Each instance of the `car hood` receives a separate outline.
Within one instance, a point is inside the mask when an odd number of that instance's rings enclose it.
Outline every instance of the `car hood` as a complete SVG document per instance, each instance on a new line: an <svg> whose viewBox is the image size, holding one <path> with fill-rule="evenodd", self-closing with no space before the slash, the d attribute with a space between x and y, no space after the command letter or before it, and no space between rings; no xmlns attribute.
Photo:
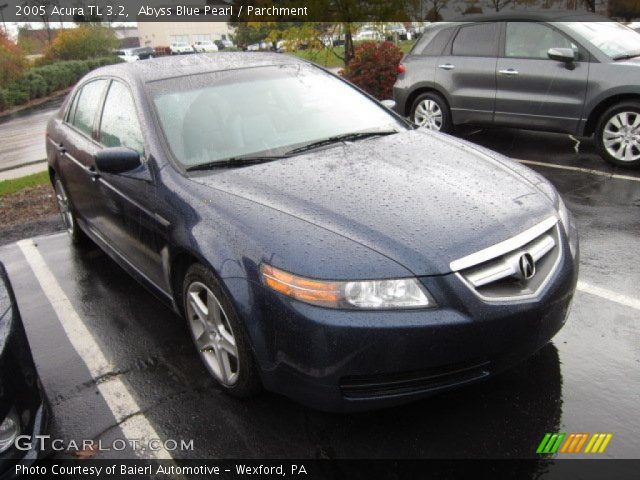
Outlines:
<svg viewBox="0 0 640 480"><path fill-rule="evenodd" d="M529 181L508 166L509 160L500 160L449 136L420 129L317 150L287 159L234 169L215 171L192 179L203 184L283 212L326 229L364 245L394 260L418 276L450 273L450 262L514 236L555 214L552 202Z"/></svg>

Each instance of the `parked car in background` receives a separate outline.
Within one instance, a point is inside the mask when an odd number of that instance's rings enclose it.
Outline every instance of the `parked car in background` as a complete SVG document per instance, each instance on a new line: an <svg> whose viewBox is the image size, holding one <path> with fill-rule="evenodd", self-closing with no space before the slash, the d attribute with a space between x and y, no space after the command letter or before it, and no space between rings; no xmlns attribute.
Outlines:
<svg viewBox="0 0 640 480"><path fill-rule="evenodd" d="M216 44L210 40L205 40L203 41L198 41L194 43L193 48L195 52L203 53L212 52L217 52L218 48Z"/></svg>
<svg viewBox="0 0 640 480"><path fill-rule="evenodd" d="M126 62L131 62L153 58L155 53L153 48L149 47L137 47L133 48L118 50L116 53L117 56Z"/></svg>
<svg viewBox="0 0 640 480"><path fill-rule="evenodd" d="M234 48L235 46L232 41L226 38L224 38L217 41L217 44L221 45L225 48Z"/></svg>
<svg viewBox="0 0 640 480"><path fill-rule="evenodd" d="M33 359L20 314L5 267L0 262L0 478L6 473L10 478L12 473L1 469L12 464L7 460L17 460L27 464L36 460L40 452L35 436L46 434L48 419L48 408L45 395ZM16 448L14 442L19 435L28 435L33 447L26 451Z"/></svg>
<svg viewBox="0 0 640 480"><path fill-rule="evenodd" d="M262 41L259 42L254 44L248 45L246 48L247 51L264 51L271 50L273 43L262 40Z"/></svg>
<svg viewBox="0 0 640 480"><path fill-rule="evenodd" d="M170 51L171 55L187 54L195 52L194 48L186 42L176 42L170 44Z"/></svg>
<svg viewBox="0 0 640 480"><path fill-rule="evenodd" d="M384 40L384 37L380 31L372 27L365 26L360 29L353 37L353 41L380 41Z"/></svg>
<svg viewBox="0 0 640 480"><path fill-rule="evenodd" d="M429 26L420 39L402 61L394 91L398 112L411 118L417 125L450 133L457 124L493 125L567 133L579 136L594 136L598 152L606 160L618 166L640 167L640 34L616 22L604 21L597 15L577 15L555 13L547 15L508 14L485 17L479 22L439 23Z"/></svg>
<svg viewBox="0 0 640 480"><path fill-rule="evenodd" d="M385 25L384 30L385 37L389 40L392 40L396 38L399 40L408 40L408 33L406 28L402 24L398 23L394 23Z"/></svg>
<svg viewBox="0 0 640 480"><path fill-rule="evenodd" d="M338 76L296 57L271 53L224 53L179 59L168 57L98 68L83 78L48 124L46 142L49 169L61 213L73 242L89 237L136 278L185 318L199 357L224 390L241 398L254 394L263 386L324 410L368 409L408 401L485 378L535 353L563 326L578 277L578 241L574 221L554 187L537 173L498 154L436 132L418 128Z"/></svg>

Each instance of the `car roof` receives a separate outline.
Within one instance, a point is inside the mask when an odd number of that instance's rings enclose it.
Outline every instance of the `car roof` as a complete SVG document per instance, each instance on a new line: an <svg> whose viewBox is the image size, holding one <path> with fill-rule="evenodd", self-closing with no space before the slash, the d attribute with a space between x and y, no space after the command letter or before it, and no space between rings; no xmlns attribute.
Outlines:
<svg viewBox="0 0 640 480"><path fill-rule="evenodd" d="M459 16L453 21L462 22L504 21L532 21L555 22L582 21L598 22L611 21L611 19L593 13L570 11L547 11L532 10L534 11L514 12L504 12L484 14L478 14Z"/></svg>
<svg viewBox="0 0 640 480"><path fill-rule="evenodd" d="M121 63L102 67L93 71L91 76L116 76L126 78L133 78L144 83L165 79L204 73L236 69L293 64L307 64L308 62L292 56L269 52L220 52L208 54L197 54L182 56L167 56L148 59L143 62Z"/></svg>

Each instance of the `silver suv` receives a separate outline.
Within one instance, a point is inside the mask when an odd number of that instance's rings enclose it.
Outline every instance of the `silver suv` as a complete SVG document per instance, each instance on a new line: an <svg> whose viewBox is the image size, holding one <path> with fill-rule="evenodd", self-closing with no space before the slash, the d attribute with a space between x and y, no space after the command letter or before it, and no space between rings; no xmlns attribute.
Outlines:
<svg viewBox="0 0 640 480"><path fill-rule="evenodd" d="M461 124L493 125L567 133L579 136L595 136L595 143L601 156L612 164L640 168L640 34L616 22L583 21L603 18L594 16L563 18L567 21L545 21L543 16L530 15L526 18L500 15L483 21L440 23L431 25L402 61L393 91L399 113L409 116L414 122L425 127L446 132Z"/></svg>

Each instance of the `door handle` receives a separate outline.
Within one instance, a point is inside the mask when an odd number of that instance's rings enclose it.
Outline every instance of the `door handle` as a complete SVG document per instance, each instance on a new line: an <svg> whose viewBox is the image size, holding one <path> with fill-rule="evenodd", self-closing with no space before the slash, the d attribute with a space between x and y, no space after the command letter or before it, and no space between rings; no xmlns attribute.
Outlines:
<svg viewBox="0 0 640 480"><path fill-rule="evenodd" d="M511 69L499 70L499 73L504 75L511 76L515 76L519 74L519 73L517 70L510 68Z"/></svg>
<svg viewBox="0 0 640 480"><path fill-rule="evenodd" d="M97 181L97 180L100 176L98 172L94 166L90 166L87 170L88 173L90 177L93 182Z"/></svg>
<svg viewBox="0 0 640 480"><path fill-rule="evenodd" d="M455 68L455 65L448 63L446 64L442 64L438 66L440 68L444 70L451 70Z"/></svg>
<svg viewBox="0 0 640 480"><path fill-rule="evenodd" d="M61 143L56 146L56 147L59 153L64 154L66 153L66 149L63 144L64 143Z"/></svg>

